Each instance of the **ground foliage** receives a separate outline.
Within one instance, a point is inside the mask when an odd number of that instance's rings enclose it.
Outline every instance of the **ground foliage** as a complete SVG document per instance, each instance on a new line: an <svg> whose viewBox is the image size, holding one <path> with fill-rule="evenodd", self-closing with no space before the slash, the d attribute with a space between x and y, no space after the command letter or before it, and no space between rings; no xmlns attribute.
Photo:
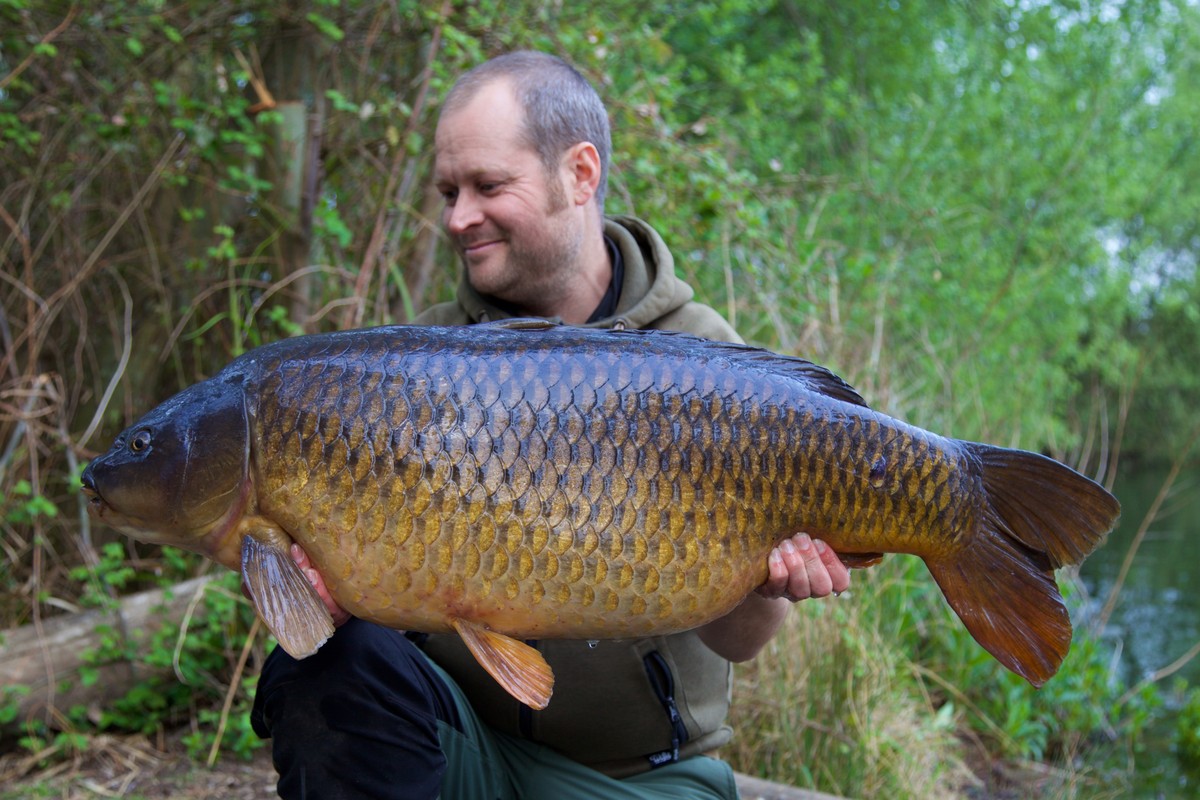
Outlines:
<svg viewBox="0 0 1200 800"><path fill-rule="evenodd" d="M1154 455L1162 446L1159 430L1193 430L1200 303L1195 271L1199 195L1195 136L1200 10L1185 2L804 2L800 0L609 3L293 0L289 2L0 2L0 626L14 626L94 600L98 580L110 598L179 573L177 558L90 528L76 489L79 466L139 413L251 346L301 332L404 320L452 291L456 267L435 226L441 202L430 186L430 143L439 100L456 73L494 53L529 46L565 55L593 80L611 107L615 153L608 211L641 214L666 234L684 275L751 340L831 365L877 407L943 433L1045 450L1111 482L1120 452ZM902 676L884 687L864 679L854 707L873 708L871 697L900 694L925 704L928 738L943 743L946 720L971 722L1000 752L1035 757L1075 751L1082 739L1138 723L1104 686L1104 654L1080 648L1084 664L1037 696L998 673L924 596L930 585L901 568L865 583L916 587L879 595L880 613L847 621L848 653L887 651L881 670ZM849 739L868 746L859 729L830 724L828 756ZM859 772L842 790L897 786ZM236 645L226 652L225 680L235 679ZM821 787L837 791L838 770L829 770ZM1080 720L1081 697L1100 711Z"/></svg>

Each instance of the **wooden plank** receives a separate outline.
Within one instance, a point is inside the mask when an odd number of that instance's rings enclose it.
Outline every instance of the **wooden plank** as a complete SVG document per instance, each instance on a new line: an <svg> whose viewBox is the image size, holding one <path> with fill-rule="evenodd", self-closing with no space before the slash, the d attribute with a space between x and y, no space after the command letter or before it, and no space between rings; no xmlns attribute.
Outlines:
<svg viewBox="0 0 1200 800"><path fill-rule="evenodd" d="M812 790L793 787L768 781L741 773L735 773L735 778L742 800L846 800L836 796Z"/></svg>

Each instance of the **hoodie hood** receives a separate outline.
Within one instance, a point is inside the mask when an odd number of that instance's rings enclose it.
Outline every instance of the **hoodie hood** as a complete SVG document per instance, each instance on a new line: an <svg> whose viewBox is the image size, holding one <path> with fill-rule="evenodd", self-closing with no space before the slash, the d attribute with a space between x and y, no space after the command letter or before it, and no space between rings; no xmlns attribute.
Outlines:
<svg viewBox="0 0 1200 800"><path fill-rule="evenodd" d="M693 301L694 290L675 274L674 259L660 235L644 221L630 216L612 216L604 219L604 235L620 251L624 266L624 276L615 314L587 324L585 327L649 328L684 331L716 340L741 342L740 337L713 308ZM432 306L417 317L414 323L428 325L450 325L478 323L513 317L512 312L496 304L493 299L476 291L469 283L464 269L458 288L456 301Z"/></svg>
<svg viewBox="0 0 1200 800"><path fill-rule="evenodd" d="M620 250L624 263L624 279L615 315L590 323L586 327L605 328L619 326L634 328L653 327L652 323L670 312L678 310L692 300L694 293L690 286L675 276L673 257L659 234L643 221L632 217L605 217L604 234ZM466 313L471 324L511 317L511 312L499 306L489 297L478 292L470 285L464 272L457 291L457 303Z"/></svg>

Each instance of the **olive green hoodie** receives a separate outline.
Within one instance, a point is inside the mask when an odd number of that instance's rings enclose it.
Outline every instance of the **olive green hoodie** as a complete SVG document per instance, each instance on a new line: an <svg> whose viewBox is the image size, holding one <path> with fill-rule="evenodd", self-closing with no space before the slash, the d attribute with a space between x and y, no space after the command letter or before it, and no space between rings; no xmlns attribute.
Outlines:
<svg viewBox="0 0 1200 800"><path fill-rule="evenodd" d="M604 235L616 245L622 254L625 270L616 313L612 316L590 323L586 327L617 327L679 330L712 339L736 342L742 341L732 327L711 307L693 301L693 289L675 274L673 258L662 238L646 223L633 217L618 217L605 218ZM464 273L455 300L430 307L416 318L415 323L426 325L457 325L484 322L510 317L511 313L474 289Z"/></svg>
<svg viewBox="0 0 1200 800"><path fill-rule="evenodd" d="M480 667L457 636L430 636L424 650L458 682L481 719L503 732L549 745L575 760L618 778L637 773L677 759L706 752L727 743L733 734L726 724L733 675L730 663L707 649L694 631L668 636L591 643L561 639L534 642L554 671L557 680L553 697L545 711L533 711L513 699ZM678 330L713 339L742 342L732 327L712 308L693 301L693 289L674 274L674 260L660 236L645 223L629 216L605 219L604 235L620 249L625 267L616 313L589 326ZM416 319L416 324L439 325L471 324L512 316L472 288L464 276L455 301L431 307Z"/></svg>

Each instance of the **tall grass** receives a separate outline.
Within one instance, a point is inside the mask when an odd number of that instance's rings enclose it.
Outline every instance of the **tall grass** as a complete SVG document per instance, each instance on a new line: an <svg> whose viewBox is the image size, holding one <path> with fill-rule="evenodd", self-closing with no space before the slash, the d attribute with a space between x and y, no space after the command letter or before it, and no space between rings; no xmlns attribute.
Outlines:
<svg viewBox="0 0 1200 800"><path fill-rule="evenodd" d="M1114 740L1135 746L1159 702L1153 686L1129 694L1111 675L1111 652L1085 627L1077 628L1073 647L1058 675L1038 691L999 665L967 633L918 559L895 555L872 569L854 572L851 590L841 597L798 604L777 637L755 661L737 668L732 722L737 735L726 754L739 770L848 797L918 798L988 796L993 791L1016 791L1019 795L1079 800L1121 796L1128 778L1120 768L1090 763L1094 749L1111 749ZM1070 605L1075 605L1074 580L1066 573L1059 576Z"/></svg>
<svg viewBox="0 0 1200 800"><path fill-rule="evenodd" d="M755 661L738 667L732 723L737 734L727 755L740 770L849 797L957 798L972 780L955 733L961 720L951 705L935 707L914 676L909 652L872 617L874 603L869 601L895 582L889 567L882 567L871 573L856 573L852 590L840 598L802 603L794 609L782 629Z"/></svg>

